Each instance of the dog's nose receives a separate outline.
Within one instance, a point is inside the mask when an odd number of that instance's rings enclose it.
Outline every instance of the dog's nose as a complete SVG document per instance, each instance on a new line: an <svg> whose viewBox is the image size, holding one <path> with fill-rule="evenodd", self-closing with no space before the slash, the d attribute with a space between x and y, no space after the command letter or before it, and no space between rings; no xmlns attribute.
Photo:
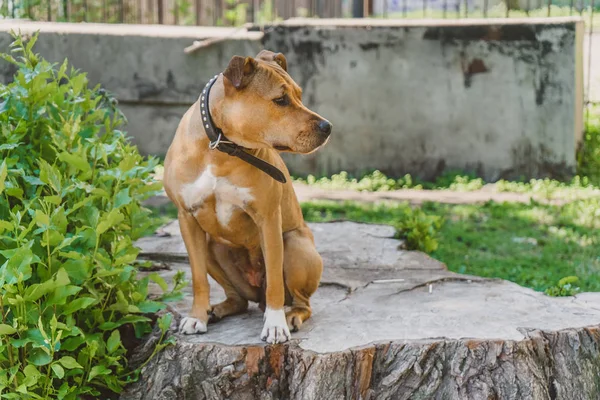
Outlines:
<svg viewBox="0 0 600 400"><path fill-rule="evenodd" d="M323 120L318 123L318 125L319 129L323 135L328 136L330 135L332 129L332 125L329 121L325 120Z"/></svg>

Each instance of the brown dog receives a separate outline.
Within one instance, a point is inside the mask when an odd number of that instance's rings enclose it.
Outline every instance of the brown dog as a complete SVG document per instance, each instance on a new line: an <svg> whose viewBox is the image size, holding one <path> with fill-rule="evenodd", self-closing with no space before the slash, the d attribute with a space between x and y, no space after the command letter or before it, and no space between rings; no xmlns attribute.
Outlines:
<svg viewBox="0 0 600 400"><path fill-rule="evenodd" d="M261 338L269 343L282 343L290 338L290 327L294 332L311 316L310 297L318 287L322 271L322 261L314 246L313 235L305 223L287 169L278 151L286 151L306 154L314 151L326 142L331 131L331 123L303 106L301 99L302 91L287 73L287 63L284 55L262 50L256 58L234 56L225 71L216 77L203 105L205 93L183 116L165 160L164 187L169 197L177 206L181 232L188 252L192 271L194 299L191 314L181 320L180 331L189 334L206 332L209 317L216 319L246 311L249 301L266 303ZM243 147L245 152L263 160L284 172L286 183L280 183L263 171L238 158L217 150L220 141L209 141L204 104L208 110L208 119L232 142ZM207 272L223 287L227 297L225 302L210 306ZM284 313L284 305L290 308Z"/></svg>

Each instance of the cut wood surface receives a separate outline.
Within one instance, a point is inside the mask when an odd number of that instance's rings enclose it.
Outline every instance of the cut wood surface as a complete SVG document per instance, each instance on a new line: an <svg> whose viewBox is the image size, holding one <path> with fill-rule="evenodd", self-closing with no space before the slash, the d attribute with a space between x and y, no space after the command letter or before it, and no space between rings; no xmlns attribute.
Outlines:
<svg viewBox="0 0 600 400"><path fill-rule="evenodd" d="M259 340L263 314L254 306L246 314L230 317L209 326L208 334L194 336L176 335L177 343L163 351L144 367L140 381L129 387L121 399L462 399L466 400L493 399L600 399L600 295L592 292L566 298L552 298L509 282L456 274L447 270L443 264L421 253L399 250L391 227L341 222L310 225L325 265L322 285L312 299L314 314L287 344L268 346ZM161 234L138 241L143 256L168 261L170 268L159 272L168 280L180 269L190 274L178 226L175 222L163 227ZM191 307L191 291L187 290L185 300L173 305L174 328ZM148 355L157 336L153 335L135 353L132 364ZM222 290L212 281L211 299L215 303L224 299Z"/></svg>

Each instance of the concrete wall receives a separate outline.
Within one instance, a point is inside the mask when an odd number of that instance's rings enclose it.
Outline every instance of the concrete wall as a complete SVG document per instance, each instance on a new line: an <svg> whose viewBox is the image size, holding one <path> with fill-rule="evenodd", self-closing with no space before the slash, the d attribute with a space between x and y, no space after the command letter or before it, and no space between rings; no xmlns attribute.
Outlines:
<svg viewBox="0 0 600 400"><path fill-rule="evenodd" d="M471 170L488 179L568 175L574 171L576 143L582 130L582 22L576 19L529 19L524 22L511 20L464 21L294 20L256 32L236 31L225 28L199 28L98 25L18 24L22 31L42 29L37 51L51 60L58 61L67 56L75 66L88 72L92 82L99 82L116 94L129 121L128 129L143 152L159 154L165 153L181 116L208 79L225 68L232 54L254 55L263 47L282 52L287 56L290 73L304 89L304 100L307 105L332 121L334 130L330 144L314 155L285 157L294 173L330 173L346 170L357 173L376 168L393 175L409 173L425 178L432 178L449 169ZM195 39L228 35L228 40L188 55L182 51ZM10 38L6 33L14 24L0 23L0 51L6 51ZM11 69L0 63L0 79L9 80Z"/></svg>

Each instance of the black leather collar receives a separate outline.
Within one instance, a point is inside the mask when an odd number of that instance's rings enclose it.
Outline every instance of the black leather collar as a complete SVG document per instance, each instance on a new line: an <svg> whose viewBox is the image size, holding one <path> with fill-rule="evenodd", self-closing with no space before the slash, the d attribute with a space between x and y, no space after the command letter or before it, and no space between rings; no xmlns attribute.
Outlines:
<svg viewBox="0 0 600 400"><path fill-rule="evenodd" d="M236 144L227 139L221 130L215 126L210 114L209 105L209 93L211 88L217 79L218 75L215 75L206 85L202 92L200 102L200 108L203 126L210 141L209 146L209 150L218 150L232 156L237 157L266 173L278 182L286 183L286 177L279 169L263 160L252 155L245 151L243 147Z"/></svg>

